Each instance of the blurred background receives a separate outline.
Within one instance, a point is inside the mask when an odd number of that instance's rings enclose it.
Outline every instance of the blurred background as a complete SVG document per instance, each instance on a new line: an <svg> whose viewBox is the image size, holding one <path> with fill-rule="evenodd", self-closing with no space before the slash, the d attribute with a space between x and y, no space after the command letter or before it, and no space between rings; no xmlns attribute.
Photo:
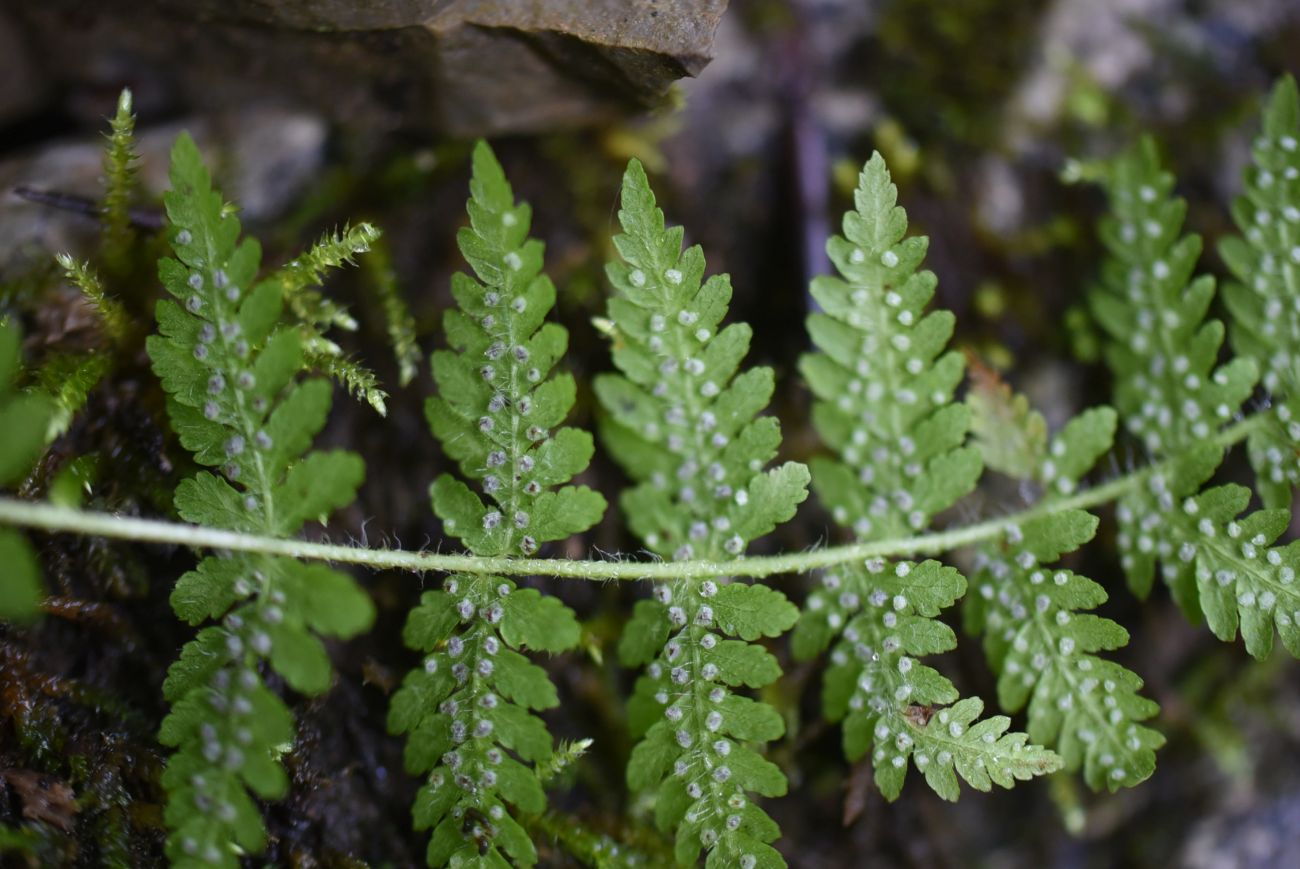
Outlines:
<svg viewBox="0 0 1300 869"><path fill-rule="evenodd" d="M195 133L224 190L276 265L336 225L369 219L386 233L378 261L332 279L326 291L361 323L341 344L376 372L390 393L387 419L340 395L326 438L362 452L370 471L361 499L334 527L334 537L411 546L438 545L425 484L446 467L422 421L428 369L400 388L375 282L393 279L413 311L423 352L440 345L439 314L448 307L473 138L490 137L519 195L532 203L580 384L610 365L599 331L621 171L630 156L644 160L666 213L736 286L731 316L755 326L750 363L775 367L786 458L805 459L819 449L795 363L806 347L807 279L830 269L823 248L872 149L887 157L916 233L928 234L940 305L958 314L957 343L999 370L1056 424L1110 393L1083 301L1101 254L1093 229L1103 204L1098 190L1061 183L1066 160L1104 158L1148 131L1156 135L1190 205L1188 228L1206 237L1202 270L1223 275L1213 242L1227 231L1262 96L1279 73L1300 71L1300 1L1288 0L554 0L541 4L458 0L98 0L0 1L0 313L22 317L30 356L56 387L65 363L104 345L95 319L52 261L55 251L92 251L99 227L87 214L33 202L13 191L25 187L92 199L99 194L103 132L123 86L133 90L141 149L141 220L157 218L169 144L182 128ZM1094 796L1069 776L945 804L914 780L892 806L875 794L868 769L843 762L837 730L818 720L818 668L791 664L771 697L793 726L771 754L791 778L791 796L770 803L791 866L1284 866L1300 851L1300 670L1280 653L1262 664L1185 620L1162 591L1139 606L1101 545L1076 566L1112 591L1104 611L1134 634L1122 656L1164 708L1156 726L1170 738L1150 782L1112 796ZM0 831L24 830L13 865L162 866L158 726L162 674L188 632L170 616L166 594L191 557L185 552L36 535L53 596L39 628L0 632ZM414 782L401 771L401 741L384 733L386 697L415 659L397 639L405 611L435 578L381 574L364 579L381 609L375 632L332 652L341 677L331 695L299 706L291 797L268 808L272 863L285 866L421 866L425 839L408 828ZM592 753L553 794L553 836L579 823L645 854L649 866L665 858L647 806L622 785L629 744L621 708L632 678L614 665L613 644L640 588L551 583L587 623L586 649L550 661L564 703L549 719L559 736L596 738ZM139 351L97 380L27 492L45 495L80 456L72 499L96 509L169 517L171 488L191 467L162 424L161 396ZM797 549L836 538L829 519L813 504L754 550ZM967 693L996 696L977 643L969 639L937 665ZM603 525L555 554L635 550L613 509ZM145 267L127 275L122 301L140 322L150 322L158 283ZM961 522L1018 508L1017 492L990 488L950 517ZM586 480L612 496L626 481L599 459ZM591 394L581 392L575 422L594 425ZM781 578L782 587L801 601L806 578ZM543 865L580 865L554 847Z"/></svg>

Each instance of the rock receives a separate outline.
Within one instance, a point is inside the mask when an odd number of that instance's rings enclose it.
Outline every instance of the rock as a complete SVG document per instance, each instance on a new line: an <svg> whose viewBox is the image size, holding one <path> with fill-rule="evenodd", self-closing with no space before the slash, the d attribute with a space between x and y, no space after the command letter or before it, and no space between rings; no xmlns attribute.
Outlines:
<svg viewBox="0 0 1300 869"><path fill-rule="evenodd" d="M190 131L216 173L223 195L240 205L241 219L249 223L270 222L296 201L325 164L326 125L317 116L253 107L138 129L140 201L157 204L168 185L169 150L181 129ZM0 161L0 278L11 278L65 250L83 257L93 250L98 236L98 221L89 215L28 201L12 191L23 187L69 195L93 202L102 196L103 139L97 135L74 140L49 143L38 149Z"/></svg>
<svg viewBox="0 0 1300 869"><path fill-rule="evenodd" d="M388 0L360 4L347 0L297 0L275 3L253 0L107 0L93 4L71 0L22 5L12 13L34 54L60 83L115 90L122 84L162 83L167 97L205 111L253 101L285 103L318 111L335 120L382 129L404 129L461 136L528 131L585 124L652 105L676 79L698 73L709 60L713 36L727 0Z"/></svg>

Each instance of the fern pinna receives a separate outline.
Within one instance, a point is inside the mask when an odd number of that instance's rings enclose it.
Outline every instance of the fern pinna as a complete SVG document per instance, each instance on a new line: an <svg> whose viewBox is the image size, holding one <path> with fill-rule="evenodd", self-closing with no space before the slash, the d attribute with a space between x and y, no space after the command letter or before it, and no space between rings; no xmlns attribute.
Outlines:
<svg viewBox="0 0 1300 869"><path fill-rule="evenodd" d="M813 460L813 486L837 522L849 526L861 541L914 534L974 487L982 468L978 450L964 444L969 424L968 408L952 399L963 369L960 355L944 351L955 321L947 310L923 314L937 283L931 271L917 271L928 245L924 237L904 238L908 223L883 158L875 153L862 170L853 209L844 216L844 236L832 237L826 248L840 275L815 278L811 291L824 312L810 315L807 328L821 352L804 357L801 367L816 398L813 411L816 428L839 456ZM966 581L956 570L932 560L919 563L874 558L828 571L810 597L793 638L796 657L810 658L834 643L824 685L824 709L829 720L842 721L845 752L853 761L871 752L876 783L889 800L900 794L910 758L937 793L950 800L959 796L955 772L979 790L1054 771L1060 760L1019 733L1006 733L1010 720L999 715L975 724L983 704L976 698L962 701L950 681L917 658L953 649L956 635L936 617L965 593ZM957 703L937 713L933 707Z"/></svg>
<svg viewBox="0 0 1300 869"><path fill-rule="evenodd" d="M1149 592L1157 563L1176 600L1191 618L1203 616L1216 636L1230 641L1240 629L1248 651L1259 658L1271 652L1275 626L1288 650L1300 656L1300 593L1294 584L1300 553L1294 546L1272 547L1290 522L1286 509L1264 509L1238 520L1250 501L1250 490L1232 483L1201 491L1223 459L1223 448L1212 437L1236 416L1255 383L1257 370L1253 360L1241 357L1216 365L1225 329L1218 320L1203 320L1214 292L1213 279L1204 276L1188 283L1201 247L1197 236L1177 238L1187 206L1170 195L1174 177L1161 170L1153 141L1147 139L1109 164L1105 177L1113 214L1102 226L1102 236L1110 252L1098 291L1091 297L1099 321L1112 338L1107 357L1116 375L1116 403L1126 426L1155 457L1167 460L1147 474L1141 486L1118 503L1120 550L1131 587L1141 596Z"/></svg>
<svg viewBox="0 0 1300 869"><path fill-rule="evenodd" d="M365 472L360 457L344 451L306 452L327 417L333 389L327 380L298 378L304 363L300 330L279 327L283 296L276 280L256 281L261 249L253 239L239 240L240 223L215 190L192 139L182 134L172 151L171 190L164 196L174 257L159 261L160 280L174 299L157 303L158 334L147 341L152 364L168 395L168 412L180 440L198 462L218 472L201 471L177 486L175 510L185 521L240 532L285 538L351 502ZM162 725L161 741L176 748L162 779L167 791L168 858L177 866L238 866L240 855L262 849L266 834L254 798L273 799L284 795L289 781L277 758L295 739L289 707L264 683L263 668L267 666L296 691L313 696L329 688L332 667L320 637L348 637L370 627L374 606L349 576L325 566L261 554L231 553L207 557L179 580L171 599L177 615L193 625L216 619L183 648L163 687L172 709Z"/></svg>
<svg viewBox="0 0 1300 869"><path fill-rule="evenodd" d="M550 375L568 345L564 328L544 320L555 304L555 288L542 271L543 245L528 237L531 214L528 205L516 202L501 168L485 142L474 149L468 226L458 233L459 247L478 278L457 273L451 287L459 308L444 315L449 349L433 353L432 369L440 394L428 400L426 412L431 429L465 476L477 481L486 500L452 475L440 476L431 488L433 507L447 532L477 556L532 556L542 544L584 531L600 520L606 505L602 496L586 487L565 485L589 464L594 445L588 432L560 426L575 401L575 382L569 373ZM391 702L390 730L407 734L406 764L410 773L427 775L413 810L416 828L433 830L427 854L428 865L534 865L538 854L518 817L542 812L546 801L535 765L552 757L552 737L534 711L558 705L557 694L546 673L515 649L560 652L575 646L580 632L574 614L558 600L499 576L463 573L446 578L443 590L426 592L408 620L404 636L408 646L426 653L423 665L409 674Z"/></svg>
<svg viewBox="0 0 1300 869"><path fill-rule="evenodd" d="M983 637L985 653L998 678L999 705L1013 713L1027 706L1029 738L1058 749L1068 770L1083 769L1085 780L1093 789L1133 786L1149 777L1155 768L1155 750L1165 742L1160 734L1141 723L1159 711L1155 703L1137 694L1143 682L1134 672L1093 653L1120 648L1128 643L1128 633L1114 621L1085 612L1107 601L1104 587L1084 576L1050 565L1094 538L1097 518L1081 510L1066 509L1009 528L997 539L976 549L971 592L964 601L966 631ZM977 366L972 370L972 387L966 398L972 412L972 433L988 467L1017 481L1036 506L1047 506L1074 492L1097 459L1111 449L1118 419L1110 407L1091 408L1071 420L1049 441L1045 419L992 374Z"/></svg>
<svg viewBox="0 0 1300 869"><path fill-rule="evenodd" d="M1256 359L1262 373L1261 382L1275 403L1269 424L1252 433L1248 441L1249 456L1257 472L1259 490L1267 507L1289 507L1294 489L1300 481L1300 95L1293 77L1286 76L1275 85L1264 109L1262 130L1252 145L1252 163L1245 172L1246 193L1233 204L1232 215L1243 236L1224 238L1218 251L1236 279L1224 287L1224 300L1232 316L1231 341L1237 353Z"/></svg>
<svg viewBox="0 0 1300 869"><path fill-rule="evenodd" d="M682 250L683 229L666 227L641 164L633 160L624 175L619 218L623 232L613 240L623 261L607 264L607 276L617 292L608 309L617 330L612 358L621 373L598 377L595 389L609 416L603 431L606 446L637 484L622 495L621 506L632 531L657 555L677 560L736 558L751 542L790 518L806 496L807 470L796 462L763 471L781 445L778 421L756 415L771 398L775 378L768 367L736 373L750 343L751 329L742 323L719 329L732 295L728 277L718 274L701 283L706 262L698 246ZM785 866L770 844L780 832L748 792L777 797L787 791L784 773L749 746L782 736L783 718L771 706L734 693L737 687L761 688L781 676L776 658L754 641L783 634L793 623L798 612L781 593L763 585L682 579L657 586L653 599L639 601L618 649L624 664L647 667L637 682L629 711L632 734L640 739L629 761L628 783L636 791L657 788L656 819L661 828L675 831L678 862L691 865L705 849L708 866Z"/></svg>

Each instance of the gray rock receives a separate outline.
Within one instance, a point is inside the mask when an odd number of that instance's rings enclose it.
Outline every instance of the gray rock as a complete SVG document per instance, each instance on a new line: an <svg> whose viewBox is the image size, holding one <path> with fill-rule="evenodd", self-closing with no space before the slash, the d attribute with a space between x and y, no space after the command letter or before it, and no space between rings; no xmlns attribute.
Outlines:
<svg viewBox="0 0 1300 869"><path fill-rule="evenodd" d="M653 104L675 79L698 73L708 61L714 33L727 0L378 0L364 4L343 0L105 0L90 5L76 0L48 0L16 7L12 14L45 72L63 83L115 88L125 81L160 80L171 96L199 109L218 109L268 97L319 111L333 119L382 129L399 128L464 135L491 134L580 125Z"/></svg>
<svg viewBox="0 0 1300 869"><path fill-rule="evenodd" d="M224 196L240 205L241 218L248 222L271 221L297 200L324 163L326 128L317 116L265 108L250 108L138 130L139 178L143 201L157 203L168 184L169 149L182 128L191 132L217 176ZM93 251L98 235L98 221L86 214L55 208L25 200L12 191L21 186L95 200L102 196L103 139L89 136L80 140L49 143L31 152L0 161L0 278L15 276L62 250L84 257Z"/></svg>

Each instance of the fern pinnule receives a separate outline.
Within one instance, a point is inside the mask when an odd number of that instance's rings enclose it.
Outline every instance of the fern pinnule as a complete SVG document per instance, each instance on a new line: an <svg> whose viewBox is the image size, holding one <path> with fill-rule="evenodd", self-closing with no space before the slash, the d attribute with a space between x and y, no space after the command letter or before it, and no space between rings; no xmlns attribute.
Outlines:
<svg viewBox="0 0 1300 869"><path fill-rule="evenodd" d="M964 600L966 632L982 636L987 659L998 676L999 705L1007 712L1017 712L1027 705L1029 738L1058 750L1068 771L1083 770L1088 785L1095 789L1135 786L1155 771L1155 752L1165 738L1141 723L1159 711L1155 703L1137 694L1143 680L1128 669L1092 653L1126 646L1129 634L1112 620L1083 612L1106 602L1106 590L1085 576L1050 566L1094 537L1097 518L1080 510L1063 510L1008 529L995 540L976 549L971 593ZM1049 441L1045 419L992 373L978 367L966 400L972 412L972 432L989 434L974 439L989 466L1022 483L1021 491L1038 493L1034 505L1047 506L1074 492L1097 460L1111 449L1118 417L1110 407L1094 407L1073 418ZM1007 443L1022 447L1008 455Z"/></svg>
<svg viewBox="0 0 1300 869"><path fill-rule="evenodd" d="M908 223L883 158L875 153L861 171L853 209L844 216L844 236L832 237L826 248L841 276L815 278L811 289L823 312L810 315L807 327L820 352L805 356L800 365L816 398L812 414L816 428L837 455L813 460L813 486L836 519L863 541L915 534L974 487L982 468L979 450L964 443L970 422L968 408L952 399L964 369L959 353L944 351L955 321L949 311L924 312L937 284L932 272L917 270L928 246L925 237L904 238ZM975 788L1053 771L1060 759L1018 734L957 745L951 740L971 730L969 715L983 706L976 699L954 706L951 733L918 724L917 711L957 702L959 695L949 680L917 658L953 649L956 635L936 617L965 593L966 581L956 570L933 561L892 563L875 558L824 572L821 587L811 593L794 635L794 655L805 660L834 644L824 682L823 704L828 719L842 721L845 752L853 760L871 754L877 785L889 800L899 796L910 759L942 797L957 798L953 767ZM1006 719L989 719L979 733L1005 730Z"/></svg>
<svg viewBox="0 0 1300 869"><path fill-rule="evenodd" d="M159 333L148 339L149 355L168 395L168 411L181 442L200 464L218 469L218 475L204 470L178 485L174 505L186 522L283 538L353 501L364 471L360 458L344 451L307 452L332 403L328 380L300 380L303 341L297 328L278 328L283 294L274 282L255 283L261 249L253 239L239 240L240 224L215 190L192 139L182 134L172 151L171 190L165 195L173 257L160 260L158 274L174 299L157 303ZM191 624L220 620L200 631L168 673L163 692L173 708L162 724L161 741L176 748L162 777L167 792L168 857L175 866L238 866L239 854L259 852L266 840L260 813L251 796L270 800L283 795L289 782L277 759L295 737L291 710L262 680L266 665L299 692L313 696L328 689L332 669L320 637L348 637L369 627L374 605L347 575L327 567L269 555L233 553L207 557L178 581L171 600L177 614Z"/></svg>
<svg viewBox="0 0 1300 869"><path fill-rule="evenodd" d="M741 555L749 543L790 518L806 495L807 469L794 462L763 471L780 446L780 426L770 417L754 418L771 397L774 377L767 367L737 373L752 333L744 323L719 328L732 294L728 277L717 274L702 283L705 261L698 246L682 250L683 229L666 228L642 166L633 159L624 175L619 219L623 230L613 241L623 261L608 263L607 274L617 293L608 306L617 336L612 358L622 374L600 375L594 387L609 416L602 432L607 447L637 484L619 499L630 527L652 552L674 559L730 559ZM761 585L682 580L658 585L653 599L639 601L618 649L624 664L647 666L636 685L629 712L637 743L628 765L628 784L637 791L658 787L656 819L661 828L675 831L678 862L691 865L705 849L709 865L784 867L784 861L769 844L779 833L775 823L750 799L749 792L778 797L786 792L785 774L749 746L781 737L785 723L774 708L735 693L735 687L761 688L781 675L775 657L753 641L785 633L798 613L780 592Z"/></svg>
<svg viewBox="0 0 1300 869"><path fill-rule="evenodd" d="M444 474L431 487L433 506L446 531L476 555L534 555L544 543L589 529L603 515L605 499L586 487L565 485L589 463L594 448L589 433L559 426L574 404L575 383L568 373L550 375L566 348L567 334L561 326L543 322L555 303L555 289L542 270L542 244L529 238L530 208L515 201L504 173L485 142L474 149L468 226L457 239L477 278L457 273L451 286L459 308L446 313L444 324L451 349L434 352L431 367L440 392L425 405L431 430L468 478L478 481L487 502L457 478ZM562 652L576 645L581 634L574 614L558 600L499 576L464 574L447 577L443 590L426 592L407 622L404 638L408 646L426 653L423 666L409 674L390 705L389 729L407 734L406 767L413 773L427 775L414 808L415 828L433 830L426 857L430 866L486 861L485 865L535 865L538 853L518 818L545 810L542 776L551 774L555 762L551 735L533 711L556 707L559 698L545 671L515 650Z"/></svg>

